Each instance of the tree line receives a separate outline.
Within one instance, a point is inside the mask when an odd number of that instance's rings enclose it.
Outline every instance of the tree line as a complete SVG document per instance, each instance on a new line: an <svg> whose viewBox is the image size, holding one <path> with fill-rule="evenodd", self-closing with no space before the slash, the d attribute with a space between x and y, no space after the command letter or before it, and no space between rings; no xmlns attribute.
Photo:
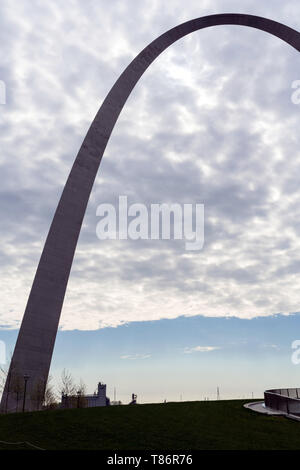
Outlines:
<svg viewBox="0 0 300 470"><path fill-rule="evenodd" d="M30 391L30 400L34 403L36 403L36 408L37 410L41 408L40 404L42 403L42 409L50 409L57 408L60 404L62 395L68 396L69 407L78 407L83 408L86 404L85 402L86 386L82 378L77 384L69 370L63 369L59 382L56 387L51 376L50 376L45 380L41 379ZM22 404L26 389L26 384L23 375L18 372L18 367L13 365L10 367L0 367L0 395L3 393L6 381L8 393L7 400L9 395L13 395L16 403L16 407L15 412L22 411ZM26 399L29 398L26 394Z"/></svg>

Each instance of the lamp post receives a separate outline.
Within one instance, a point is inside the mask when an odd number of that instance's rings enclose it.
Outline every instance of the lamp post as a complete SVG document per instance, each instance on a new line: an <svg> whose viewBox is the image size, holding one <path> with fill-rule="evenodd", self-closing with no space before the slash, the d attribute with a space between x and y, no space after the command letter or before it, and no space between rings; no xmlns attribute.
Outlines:
<svg viewBox="0 0 300 470"><path fill-rule="evenodd" d="M26 397L27 381L28 381L30 377L28 375L24 375L24 388L23 403L22 412L26 411L25 410L25 403Z"/></svg>

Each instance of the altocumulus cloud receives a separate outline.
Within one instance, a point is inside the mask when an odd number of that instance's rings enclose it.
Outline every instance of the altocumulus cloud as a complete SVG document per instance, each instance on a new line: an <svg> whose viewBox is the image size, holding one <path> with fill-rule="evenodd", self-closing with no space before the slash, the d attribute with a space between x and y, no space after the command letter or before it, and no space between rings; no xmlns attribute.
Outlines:
<svg viewBox="0 0 300 470"><path fill-rule="evenodd" d="M184 353L186 354L190 354L196 352L209 352L220 349L220 347L214 346L196 346L194 347L187 347L184 349Z"/></svg>
<svg viewBox="0 0 300 470"><path fill-rule="evenodd" d="M181 315L236 316L243 318L299 311L300 293L297 280L300 263L300 201L299 188L300 159L298 139L300 107L291 103L291 83L299 77L299 54L287 45L265 33L236 26L222 26L195 33L173 45L150 67L134 91L121 115L105 154L88 207L74 262L61 319L61 329L97 329L129 322L174 318ZM1 4L0 26L1 46L0 78L7 86L7 104L1 106L0 265L1 300L0 324L7 328L17 328L21 320L39 258L55 208L73 161L89 125L110 88L126 66L143 47L164 31L183 21L208 14L232 11L256 14L280 21L300 30L298 1L260 3L252 1L203 1L191 0L183 5L179 0L163 4L157 0L131 1L52 1L22 0L18 2L3 0ZM99 241L96 236L96 208L101 202L116 203L119 195L127 195L130 203L138 202L146 204L168 202L205 204L205 245L201 252L187 253L182 241Z"/></svg>
<svg viewBox="0 0 300 470"><path fill-rule="evenodd" d="M151 355L149 354L133 354L129 355L121 355L120 358L124 360L130 359L129 360L143 359L147 359L151 357Z"/></svg>

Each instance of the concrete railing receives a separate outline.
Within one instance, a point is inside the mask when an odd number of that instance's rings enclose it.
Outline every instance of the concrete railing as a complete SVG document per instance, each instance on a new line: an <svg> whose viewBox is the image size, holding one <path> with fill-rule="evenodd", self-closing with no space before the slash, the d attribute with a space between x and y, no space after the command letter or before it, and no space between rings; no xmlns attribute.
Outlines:
<svg viewBox="0 0 300 470"><path fill-rule="evenodd" d="M298 415L300 416L300 388L284 388L280 389L265 390L264 394L265 406L269 408L289 414Z"/></svg>

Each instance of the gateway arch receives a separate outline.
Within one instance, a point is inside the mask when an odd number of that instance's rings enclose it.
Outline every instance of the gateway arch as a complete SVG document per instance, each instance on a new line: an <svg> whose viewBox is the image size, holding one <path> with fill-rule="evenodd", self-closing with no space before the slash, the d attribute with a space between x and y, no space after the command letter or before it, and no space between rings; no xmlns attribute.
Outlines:
<svg viewBox="0 0 300 470"><path fill-rule="evenodd" d="M219 25L240 25L258 29L276 36L300 52L300 33L286 25L261 17L244 14L217 14L194 19L181 24L164 33L142 50L123 72L106 97L90 127L78 153L64 188L48 233L35 276L16 343L1 402L0 411L5 412L40 409L47 380L62 307L79 234L89 198L100 163L112 131L122 109L129 95L140 78L153 61L167 48L181 38L197 30ZM24 381L24 376L27 380L26 403L22 402L24 393L18 393L17 383Z"/></svg>

